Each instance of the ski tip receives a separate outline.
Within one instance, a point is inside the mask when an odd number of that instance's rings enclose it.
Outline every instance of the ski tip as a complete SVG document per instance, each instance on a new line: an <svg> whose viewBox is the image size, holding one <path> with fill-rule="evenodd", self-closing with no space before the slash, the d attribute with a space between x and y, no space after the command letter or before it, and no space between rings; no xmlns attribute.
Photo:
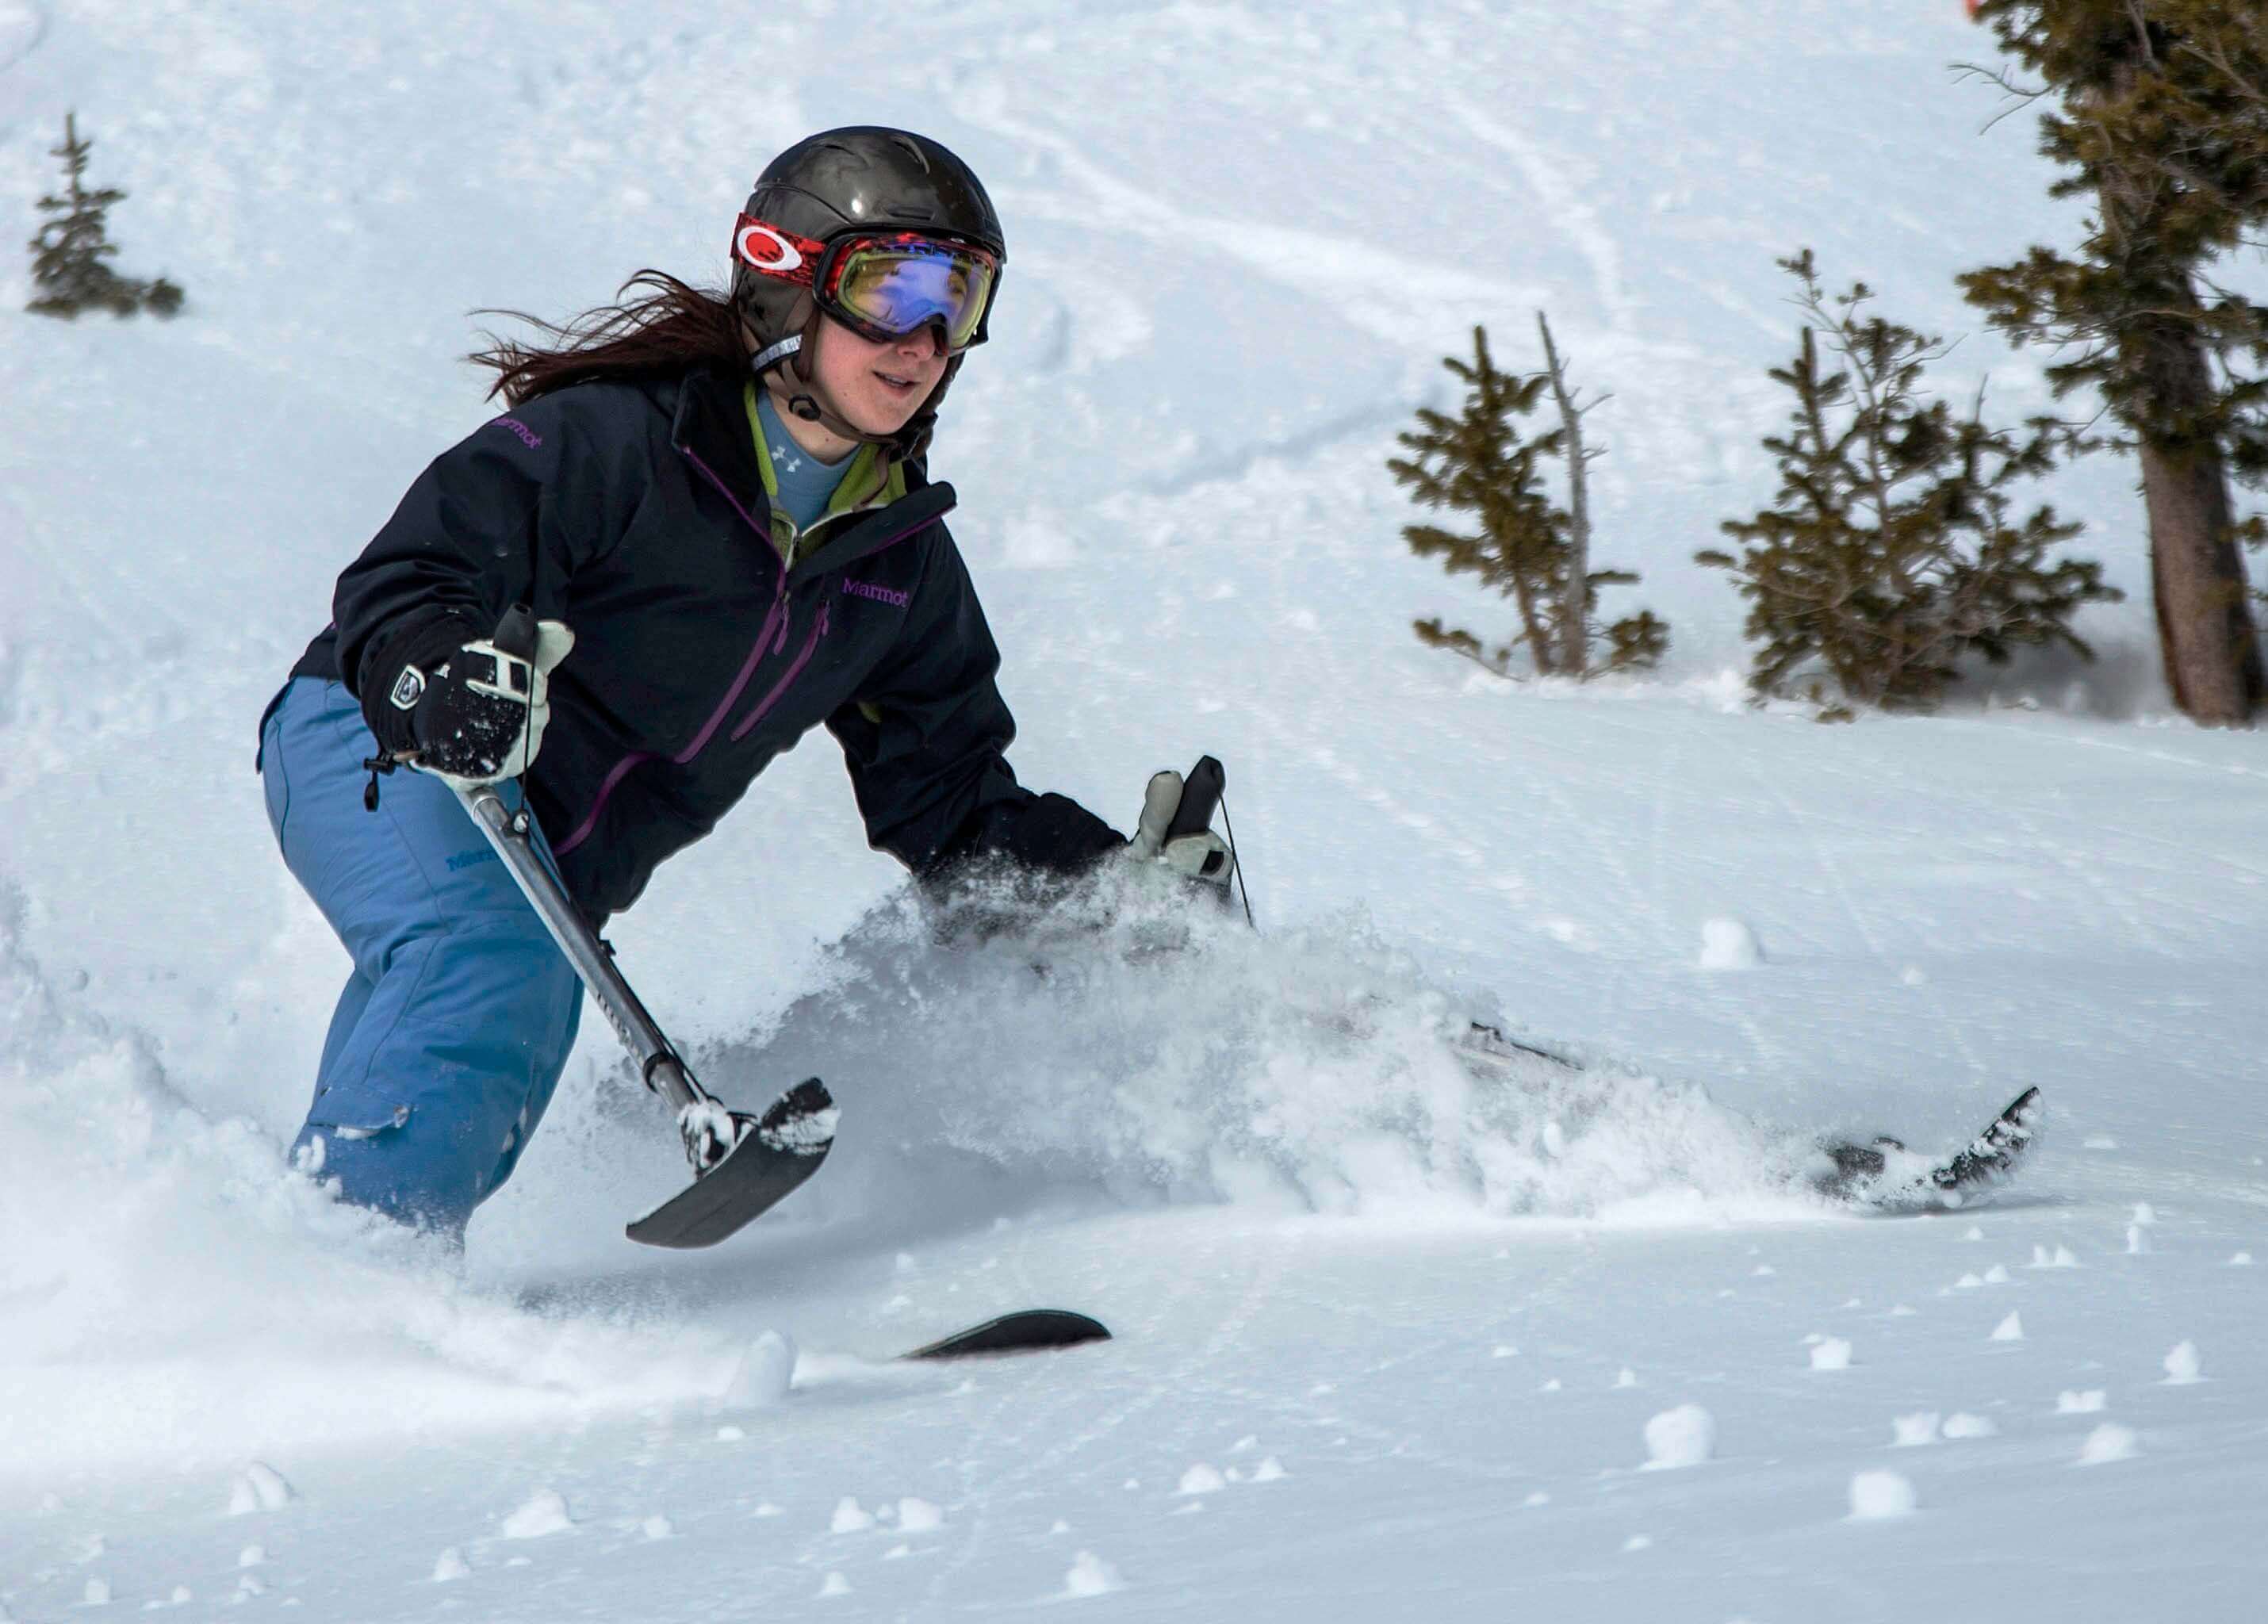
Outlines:
<svg viewBox="0 0 2268 1624"><path fill-rule="evenodd" d="M1076 1312L1050 1309L1026 1310L997 1317L899 1356L902 1360L930 1361L1059 1349L1110 1339L1112 1334L1099 1320Z"/></svg>
<svg viewBox="0 0 2268 1624"><path fill-rule="evenodd" d="M831 1147L839 1113L820 1080L811 1077L784 1094L758 1119L733 1113L740 1129L733 1150L675 1195L624 1226L626 1238L638 1244L676 1249L693 1249L716 1245L766 1212L814 1173Z"/></svg>

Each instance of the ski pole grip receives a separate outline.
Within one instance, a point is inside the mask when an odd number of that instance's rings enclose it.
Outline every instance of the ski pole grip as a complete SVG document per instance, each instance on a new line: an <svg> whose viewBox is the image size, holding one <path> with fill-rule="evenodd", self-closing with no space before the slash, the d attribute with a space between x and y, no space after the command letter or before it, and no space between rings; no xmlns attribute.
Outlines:
<svg viewBox="0 0 2268 1624"><path fill-rule="evenodd" d="M1208 754L1202 757L1185 777L1182 800L1164 837L1167 841L1206 832L1225 789L1225 768L1217 759Z"/></svg>
<svg viewBox="0 0 2268 1624"><path fill-rule="evenodd" d="M537 651L538 632L536 618L531 607L524 603L515 603L504 612L490 638L491 643L499 651L533 664Z"/></svg>

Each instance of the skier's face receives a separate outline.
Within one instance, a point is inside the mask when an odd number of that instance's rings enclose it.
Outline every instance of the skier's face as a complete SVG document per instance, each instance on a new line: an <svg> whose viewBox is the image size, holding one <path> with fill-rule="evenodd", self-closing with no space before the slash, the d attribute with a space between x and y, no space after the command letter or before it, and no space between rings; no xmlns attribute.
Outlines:
<svg viewBox="0 0 2268 1624"><path fill-rule="evenodd" d="M820 322L814 370L818 385L844 418L868 434L888 435L903 427L926 400L944 372L948 359L933 324L909 334L880 342L867 340L830 319Z"/></svg>

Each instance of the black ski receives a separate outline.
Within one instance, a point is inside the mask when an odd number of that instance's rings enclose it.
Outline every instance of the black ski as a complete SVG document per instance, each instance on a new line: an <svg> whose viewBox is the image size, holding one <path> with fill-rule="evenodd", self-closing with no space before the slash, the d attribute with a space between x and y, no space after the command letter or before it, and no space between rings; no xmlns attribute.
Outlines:
<svg viewBox="0 0 2268 1624"><path fill-rule="evenodd" d="M1916 1160L1899 1141L1883 1136L1869 1145L1838 1143L1822 1147L1835 1168L1815 1181L1815 1187L1830 1196L1863 1205L1896 1209L1934 1207L1956 1208L2010 1176L2033 1142L2044 1108L2039 1089L2027 1088L1967 1145L1946 1159L1917 1171L1903 1165Z"/></svg>
<svg viewBox="0 0 2268 1624"><path fill-rule="evenodd" d="M726 1238L797 1188L816 1171L831 1148L837 1113L830 1096L818 1079L812 1077L782 1095L759 1119L733 1113L738 1133L733 1150L698 1177L691 1186L626 1226L627 1238L642 1244L683 1249L709 1246Z"/></svg>
<svg viewBox="0 0 2268 1624"><path fill-rule="evenodd" d="M1096 1319L1073 1312L1049 1309L1020 1311L995 1318L899 1356L903 1360L937 1361L1058 1349L1109 1339L1112 1334Z"/></svg>

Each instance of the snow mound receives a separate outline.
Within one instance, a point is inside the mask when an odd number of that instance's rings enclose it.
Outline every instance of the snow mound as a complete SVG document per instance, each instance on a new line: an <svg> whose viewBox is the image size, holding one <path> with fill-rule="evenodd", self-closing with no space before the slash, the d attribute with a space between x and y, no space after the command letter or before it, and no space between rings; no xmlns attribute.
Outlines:
<svg viewBox="0 0 2268 1624"><path fill-rule="evenodd" d="M1764 960L1760 941L1752 928L1737 918L1718 917L1706 920L1702 928L1702 944L1697 962L1698 968L1709 971L1735 971L1754 968Z"/></svg>
<svg viewBox="0 0 2268 1624"><path fill-rule="evenodd" d="M228 1510L229 1516L240 1516L279 1509L296 1497L295 1491L278 1472L261 1461L249 1462L232 1482Z"/></svg>
<svg viewBox="0 0 2268 1624"><path fill-rule="evenodd" d="M1679 1469L1701 1465L1712 1457L1716 1437L1716 1425L1711 1412L1698 1405L1686 1404L1656 1415L1646 1422L1644 1434L1648 1457L1641 1469L1649 1471Z"/></svg>
<svg viewBox="0 0 2268 1624"><path fill-rule="evenodd" d="M1874 1469L1855 1473L1849 1486L1850 1519L1854 1521L1880 1520L1901 1517L1915 1511L1918 1495L1911 1481L1899 1473Z"/></svg>
<svg viewBox="0 0 2268 1624"><path fill-rule="evenodd" d="M2095 1427L2083 1442L2078 1461L2079 1465L2096 1465L2120 1461L2132 1458L2137 1453L2137 1436L2133 1429L2116 1422L2105 1422Z"/></svg>
<svg viewBox="0 0 2268 1624"><path fill-rule="evenodd" d="M504 1539L529 1539L546 1537L571 1529L573 1523L564 1497L556 1489L546 1488L536 1491L522 1505L504 1518L500 1529Z"/></svg>
<svg viewBox="0 0 2268 1624"><path fill-rule="evenodd" d="M1098 1596L1122 1588L1123 1582L1116 1568L1089 1551L1081 1550L1077 1554L1065 1578L1063 1594L1067 1598L1079 1598Z"/></svg>
<svg viewBox="0 0 2268 1624"><path fill-rule="evenodd" d="M798 1356L794 1341L778 1330L766 1330L752 1341L736 1367L721 1400L724 1408L734 1411L771 1407L784 1400L791 1388Z"/></svg>

